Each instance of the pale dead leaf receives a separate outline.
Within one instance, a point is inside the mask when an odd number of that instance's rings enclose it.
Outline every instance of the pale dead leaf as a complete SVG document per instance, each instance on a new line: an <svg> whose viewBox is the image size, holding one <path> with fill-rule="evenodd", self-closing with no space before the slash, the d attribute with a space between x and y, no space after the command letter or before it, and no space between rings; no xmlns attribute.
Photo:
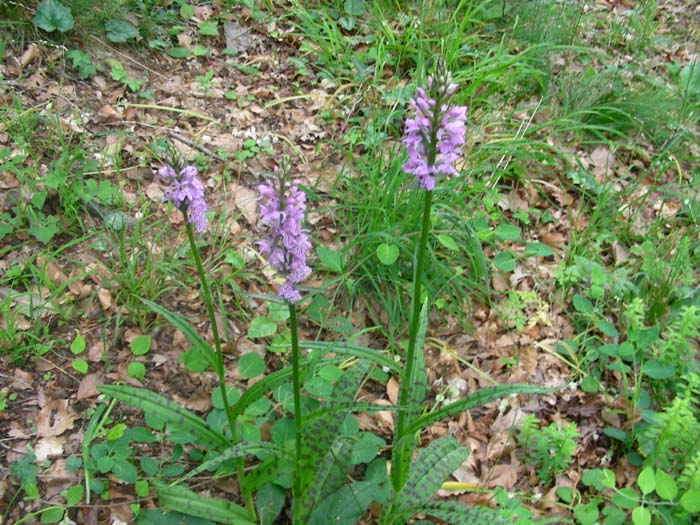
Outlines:
<svg viewBox="0 0 700 525"><path fill-rule="evenodd" d="M84 376L79 385L75 399L80 400L96 396L99 394L96 387L104 382L102 374L98 372L99 373L92 373Z"/></svg>
<svg viewBox="0 0 700 525"><path fill-rule="evenodd" d="M108 289L100 288L97 293L99 303L103 311L107 311L111 308L112 304L112 298L111 293Z"/></svg>
<svg viewBox="0 0 700 525"><path fill-rule="evenodd" d="M20 65L22 69L23 69L32 62L39 56L40 49L38 45L33 43L29 45L29 46L22 55L20 59Z"/></svg>
<svg viewBox="0 0 700 525"><path fill-rule="evenodd" d="M562 248L566 242L566 236L561 233L557 232L552 232L543 234L541 239L543 243L548 245L553 248Z"/></svg>
<svg viewBox="0 0 700 525"><path fill-rule="evenodd" d="M234 198L234 202L236 207L243 215L247 222L251 225L255 225L257 221L257 193L243 186L234 183L232 190Z"/></svg>
<svg viewBox="0 0 700 525"><path fill-rule="evenodd" d="M152 182L146 186L145 192L146 196L153 202L160 202L163 198L164 193L159 183L155 182Z"/></svg>
<svg viewBox="0 0 700 525"><path fill-rule="evenodd" d="M398 396L399 384L397 379L393 375L388 381L386 386L387 394L388 398L392 404L396 405L398 401Z"/></svg>
<svg viewBox="0 0 700 525"><path fill-rule="evenodd" d="M13 375L13 380L11 386L13 390L18 390L33 389L33 375L29 372L24 371L19 368L15 368Z"/></svg>
<svg viewBox="0 0 700 525"><path fill-rule="evenodd" d="M55 399L48 402L40 411L37 418L37 428L36 433L38 437L55 436L60 435L67 430L72 428L75 420L78 419L78 415L71 408L67 399Z"/></svg>
<svg viewBox="0 0 700 525"><path fill-rule="evenodd" d="M517 481L518 477L518 471L517 467L513 465L500 464L493 467L489 474L487 482L487 487L490 488L500 487L506 490L511 490Z"/></svg>
<svg viewBox="0 0 700 525"><path fill-rule="evenodd" d="M65 439L54 436L47 436L38 440L35 446L36 461L42 462L51 457L59 456L63 454L63 448L65 441Z"/></svg>
<svg viewBox="0 0 700 525"><path fill-rule="evenodd" d="M593 174L598 182L603 182L611 172L611 169L615 159L613 155L606 146L600 146L593 150L590 155L593 167Z"/></svg>
<svg viewBox="0 0 700 525"><path fill-rule="evenodd" d="M113 122L123 120L124 116L120 112L116 110L112 107L107 104L101 107L98 111L97 116L99 121L104 122Z"/></svg>

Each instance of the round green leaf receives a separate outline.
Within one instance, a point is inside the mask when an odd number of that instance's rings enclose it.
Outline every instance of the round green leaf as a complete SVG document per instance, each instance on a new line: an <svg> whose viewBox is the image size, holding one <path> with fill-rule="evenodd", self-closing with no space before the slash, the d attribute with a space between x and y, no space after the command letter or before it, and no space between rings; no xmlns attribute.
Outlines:
<svg viewBox="0 0 700 525"><path fill-rule="evenodd" d="M275 322L265 317L257 317L251 321L248 331L247 336L252 339L257 338L268 337L274 335L277 330L277 326Z"/></svg>
<svg viewBox="0 0 700 525"><path fill-rule="evenodd" d="M437 236L438 240L443 246L449 250L453 251L457 251L459 248L457 244L453 238L449 234L443 233L438 235Z"/></svg>
<svg viewBox="0 0 700 525"><path fill-rule="evenodd" d="M130 377L139 381L141 381L144 379L146 370L144 364L140 362L130 362L127 367L127 372Z"/></svg>
<svg viewBox="0 0 700 525"><path fill-rule="evenodd" d="M175 47L171 48L167 51L168 55L174 58L184 58L189 57L191 53L190 50L184 47Z"/></svg>
<svg viewBox="0 0 700 525"><path fill-rule="evenodd" d="M135 482L134 488L136 495L140 497L144 497L148 496L149 490L149 486L147 480L139 480Z"/></svg>
<svg viewBox="0 0 700 525"><path fill-rule="evenodd" d="M499 224L495 230L495 234L498 239L505 241L517 241L520 237L521 231L519 227L509 224Z"/></svg>
<svg viewBox="0 0 700 525"><path fill-rule="evenodd" d="M137 356L142 355L148 353L151 347L151 337L148 335L138 335L131 341L130 346L132 354Z"/></svg>
<svg viewBox="0 0 700 525"><path fill-rule="evenodd" d="M115 462L111 472L118 478L127 483L135 483L137 479L137 471L133 464L132 464L127 460L123 459Z"/></svg>
<svg viewBox="0 0 700 525"><path fill-rule="evenodd" d="M691 490L682 495L680 499L680 504L685 511L689 513L700 513L700 490Z"/></svg>
<svg viewBox="0 0 700 525"><path fill-rule="evenodd" d="M61 494L66 500L66 505L71 506L78 504L82 500L83 494L83 486L79 484L71 487L61 492Z"/></svg>
<svg viewBox="0 0 700 525"><path fill-rule="evenodd" d="M640 471L638 476L637 483L641 491L644 495L651 493L655 489L656 485L655 476L653 467L647 467Z"/></svg>
<svg viewBox="0 0 700 525"><path fill-rule="evenodd" d="M624 509L631 509L636 507L639 503L639 496L636 492L631 489L627 488L621 488L615 492L612 498L612 502L620 507Z"/></svg>
<svg viewBox="0 0 700 525"><path fill-rule="evenodd" d="M392 265L398 258L400 253L399 248L395 245L387 243L383 243L377 247L376 252L377 257L381 263L387 266Z"/></svg>
<svg viewBox="0 0 700 525"><path fill-rule="evenodd" d="M678 493L678 488L674 479L667 473L661 470L657 470L655 478L656 484L656 492L662 499L670 501L674 499Z"/></svg>
<svg viewBox="0 0 700 525"><path fill-rule="evenodd" d="M75 359L72 363L72 367L77 371L85 375L88 371L88 364L86 360L82 359Z"/></svg>
<svg viewBox="0 0 700 525"><path fill-rule="evenodd" d="M223 397L220 388L216 388L212 393L211 398L213 407L218 410L223 410L224 408ZM227 395L227 399L229 403L229 406L231 406L237 402L240 398L240 394L238 390L233 386L226 387Z"/></svg>
<svg viewBox="0 0 700 525"><path fill-rule="evenodd" d="M41 523L57 523L63 519L65 509L62 507L50 507L42 512L40 520Z"/></svg>
<svg viewBox="0 0 700 525"><path fill-rule="evenodd" d="M52 32L56 30L62 33L69 31L74 27L74 20L72 16L71 10L56 0L42 0L38 6L33 21L34 25L47 32Z"/></svg>
<svg viewBox="0 0 700 525"><path fill-rule="evenodd" d="M77 334L70 346L70 351L75 355L79 354L85 350L86 346L86 342L84 338L79 334Z"/></svg>
<svg viewBox="0 0 700 525"><path fill-rule="evenodd" d="M261 374L265 371L265 361L257 354L253 352L243 354L239 359L238 366L240 375L245 379L249 379L257 376Z"/></svg>
<svg viewBox="0 0 700 525"><path fill-rule="evenodd" d="M635 507L632 512L632 520L635 525L650 525L651 521L651 515L649 511L646 507Z"/></svg>
<svg viewBox="0 0 700 525"><path fill-rule="evenodd" d="M511 254L506 252L501 252L496 255L493 259L494 266L500 271L509 272L513 271L515 268L515 260Z"/></svg>

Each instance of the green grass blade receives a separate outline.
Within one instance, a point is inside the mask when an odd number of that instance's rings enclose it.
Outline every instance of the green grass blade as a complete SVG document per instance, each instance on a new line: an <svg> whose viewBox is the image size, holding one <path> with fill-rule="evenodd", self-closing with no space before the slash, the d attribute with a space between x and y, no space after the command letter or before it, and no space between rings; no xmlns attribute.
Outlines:
<svg viewBox="0 0 700 525"><path fill-rule="evenodd" d="M218 361L212 348L194 329L183 317L177 314L173 313L154 302L142 298L141 301L148 306L151 310L165 318L168 322L185 336L188 341L206 360L209 363L213 370L219 373L218 366Z"/></svg>
<svg viewBox="0 0 700 525"><path fill-rule="evenodd" d="M561 389L563 387L544 387L535 385L515 384L509 385L500 385L483 388L474 393L470 394L466 397L420 417L415 420L409 428L408 432L416 432L440 421L441 420L471 409L488 403L509 395L518 394L541 394L553 392Z"/></svg>
<svg viewBox="0 0 700 525"><path fill-rule="evenodd" d="M416 459L412 462L408 477L402 489L398 500L400 508L405 510L414 507L421 506L429 500L441 486L445 479L461 465L469 455L469 451L461 445L451 436L446 436L431 442L426 448L420 450Z"/></svg>
<svg viewBox="0 0 700 525"><path fill-rule="evenodd" d="M161 483L154 483L156 491L160 504L169 509L189 515L228 525L256 525L255 522L249 520L249 515L243 507L221 499L205 497L183 487L166 485Z"/></svg>
<svg viewBox="0 0 700 525"><path fill-rule="evenodd" d="M229 446L229 440L222 434L214 430L202 419L183 407L157 394L143 389L122 385L102 385L97 387L101 393L118 400L128 405L159 417L170 425L188 433L199 443L217 448Z"/></svg>

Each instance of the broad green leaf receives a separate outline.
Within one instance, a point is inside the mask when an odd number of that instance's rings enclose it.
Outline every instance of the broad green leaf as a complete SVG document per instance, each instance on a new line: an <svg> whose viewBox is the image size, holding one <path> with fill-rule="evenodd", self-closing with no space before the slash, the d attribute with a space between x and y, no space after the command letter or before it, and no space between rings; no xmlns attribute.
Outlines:
<svg viewBox="0 0 700 525"><path fill-rule="evenodd" d="M679 501L680 505L686 512L693 513L700 513L700 490L690 490L682 495Z"/></svg>
<svg viewBox="0 0 700 525"><path fill-rule="evenodd" d="M292 373L291 367L286 367L265 376L254 384L248 387L246 391L241 396L237 403L232 407L233 417L234 419L241 415L247 408L283 383L290 381Z"/></svg>
<svg viewBox="0 0 700 525"><path fill-rule="evenodd" d="M127 367L127 372L128 376L139 381L143 380L145 376L146 370L144 363L134 361L129 363Z"/></svg>
<svg viewBox="0 0 700 525"><path fill-rule="evenodd" d="M515 259L510 253L506 252L499 252L493 259L493 263L496 268L501 271L506 272L510 272L514 270L516 265Z"/></svg>
<svg viewBox="0 0 700 525"><path fill-rule="evenodd" d="M550 256L554 253L552 249L549 245L542 243L537 242L535 243L528 243L525 247L523 252L525 256L533 257L531 256L544 257Z"/></svg>
<svg viewBox="0 0 700 525"><path fill-rule="evenodd" d="M624 509L631 509L636 507L639 503L639 496L634 490L627 488L621 488L616 491L611 500L613 503Z"/></svg>
<svg viewBox="0 0 700 525"><path fill-rule="evenodd" d="M648 360L642 366L642 373L650 378L659 380L671 378L676 374L676 368L671 365L663 364L656 360Z"/></svg>
<svg viewBox="0 0 700 525"><path fill-rule="evenodd" d="M76 359L72 361L72 367L77 371L85 375L88 371L88 362L84 359Z"/></svg>
<svg viewBox="0 0 700 525"><path fill-rule="evenodd" d="M68 489L62 491L61 494L66 500L66 504L69 506L77 505L82 499L83 495L83 485L78 484L73 486Z"/></svg>
<svg viewBox="0 0 700 525"><path fill-rule="evenodd" d="M640 471L637 479L637 483L642 493L642 494L646 495L654 491L655 487L656 487L655 476L653 467L647 467Z"/></svg>
<svg viewBox="0 0 700 525"><path fill-rule="evenodd" d="M562 389L557 387L543 387L534 385L516 384L509 385L498 385L491 387L485 387L461 399L432 412L426 414L417 418L407 430L407 433L416 432L428 427L444 419L479 406L486 404L499 399L503 397L515 394L543 394L552 392Z"/></svg>
<svg viewBox="0 0 700 525"><path fill-rule="evenodd" d="M78 334L71 343L70 348L71 353L75 355L79 354L85 350L86 346L86 342L84 338L79 334Z"/></svg>
<svg viewBox="0 0 700 525"><path fill-rule="evenodd" d="M247 335L250 339L269 337L275 334L277 330L277 324L273 321L265 317L256 317L250 323Z"/></svg>
<svg viewBox="0 0 700 525"><path fill-rule="evenodd" d="M369 463L376 458L381 448L387 445L386 444L385 440L371 432L362 432L358 441L354 443L351 460L351 464Z"/></svg>
<svg viewBox="0 0 700 525"><path fill-rule="evenodd" d="M587 314L592 314L594 311L594 307L592 303L586 298L576 293L573 298L573 305L576 311L580 313Z"/></svg>
<svg viewBox="0 0 700 525"><path fill-rule="evenodd" d="M127 483L132 484L136 482L137 478L137 471L133 464L131 464L128 460L123 459L115 461L115 462L111 470L114 475L121 480Z"/></svg>
<svg viewBox="0 0 700 525"><path fill-rule="evenodd" d="M130 347L132 354L138 356L143 355L149 352L151 347L151 337L148 335L139 335L134 338L130 343Z"/></svg>
<svg viewBox="0 0 700 525"><path fill-rule="evenodd" d="M225 500L202 496L183 487L166 485L161 483L154 483L159 502L164 506L175 511L216 522L231 525L257 525L254 521L250 520L248 514L244 508Z"/></svg>
<svg viewBox="0 0 700 525"><path fill-rule="evenodd" d="M408 476L399 496L399 507L405 510L423 505L435 494L447 477L460 467L469 455L469 451L461 445L451 436L444 436L433 441L425 448L420 450L416 458L412 461Z"/></svg>
<svg viewBox="0 0 700 525"><path fill-rule="evenodd" d="M209 446L220 447L225 447L229 445L228 439L222 434L214 430L202 419L183 407L159 395L149 391L124 385L102 385L97 387L100 392L133 407L155 415L177 429L191 434L196 441Z"/></svg>
<svg viewBox="0 0 700 525"><path fill-rule="evenodd" d="M369 507L379 489L375 483L368 481L362 481L343 486L339 490L325 498L314 510L308 520L308 525L325 525L329 524L340 525L355 525Z"/></svg>
<svg viewBox="0 0 700 525"><path fill-rule="evenodd" d="M280 513L286 500L286 493L284 489L272 483L267 483L257 490L255 496L255 503L258 517L262 525L271 525Z"/></svg>
<svg viewBox="0 0 700 525"><path fill-rule="evenodd" d="M458 252L459 248L453 237L445 233L436 235L438 240L443 246L449 250Z"/></svg>
<svg viewBox="0 0 700 525"><path fill-rule="evenodd" d="M651 514L647 508L641 506L633 509L631 515L634 525L650 525L651 521Z"/></svg>
<svg viewBox="0 0 700 525"><path fill-rule="evenodd" d="M499 240L508 241L516 241L520 239L520 235L521 231L519 227L510 224L502 223L497 226L495 230L495 235Z"/></svg>
<svg viewBox="0 0 700 525"><path fill-rule="evenodd" d="M56 30L62 33L69 31L74 27L74 21L71 10L56 0L42 0L37 7L33 21L34 25L47 32L52 32Z"/></svg>
<svg viewBox="0 0 700 525"><path fill-rule="evenodd" d="M249 379L261 375L265 370L265 362L259 355L254 352L249 352L239 356L238 367L240 375L245 379Z"/></svg>
<svg viewBox="0 0 700 525"><path fill-rule="evenodd" d="M63 507L54 506L46 509L41 512L40 522L48 524L53 523L57 523L63 519L65 510Z"/></svg>
<svg viewBox="0 0 700 525"><path fill-rule="evenodd" d="M389 266L393 264L398 259L400 252L399 248L395 244L383 243L377 247L376 251L376 255L380 262L384 265Z"/></svg>
<svg viewBox="0 0 700 525"><path fill-rule="evenodd" d="M319 260L321 262L325 269L333 273L341 274L343 271L343 259L341 254L322 245L318 245L316 249L316 253Z"/></svg>
<svg viewBox="0 0 700 525"><path fill-rule="evenodd" d="M655 480L656 484L655 489L659 497L665 500L670 501L674 500L678 493L678 487L674 478L664 471L660 469L656 471Z"/></svg>
<svg viewBox="0 0 700 525"><path fill-rule="evenodd" d="M107 37L111 42L118 43L123 43L133 39L137 39L140 35L138 29L128 21L122 18L113 18L106 22L105 27L107 33Z"/></svg>
<svg viewBox="0 0 700 525"><path fill-rule="evenodd" d="M199 336L192 326L184 320L184 318L177 314L175 314L155 303L146 299L140 300L153 311L162 316L172 325L184 335L187 340L207 361L214 370L218 371L219 367L218 360L212 348L205 342L203 338Z"/></svg>
<svg viewBox="0 0 700 525"><path fill-rule="evenodd" d="M204 20L199 25L199 34L203 36L214 36L214 37L218 36L218 25L216 21L208 20Z"/></svg>
<svg viewBox="0 0 700 525"><path fill-rule="evenodd" d="M216 388L211 395L212 404L215 409L220 410L224 410L224 406L225 407L223 398L222 393L220 388ZM237 388L233 386L228 386L230 387L226 387L226 394L229 406L233 406L237 402L240 397L240 394Z"/></svg>
<svg viewBox="0 0 700 525"><path fill-rule="evenodd" d="M168 55L174 58L186 58L191 54L190 50L184 47L173 47L167 50Z"/></svg>

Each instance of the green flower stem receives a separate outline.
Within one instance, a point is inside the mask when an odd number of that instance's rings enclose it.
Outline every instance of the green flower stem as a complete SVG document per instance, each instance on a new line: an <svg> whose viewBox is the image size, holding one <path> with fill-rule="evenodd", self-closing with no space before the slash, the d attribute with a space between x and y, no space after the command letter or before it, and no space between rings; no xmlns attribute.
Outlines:
<svg viewBox="0 0 700 525"><path fill-rule="evenodd" d="M204 300L209 318L213 336L216 353L218 359L216 370L220 390L225 411L231 432L232 440L232 446L236 444L238 440L236 424L227 395L224 373L223 353L215 315L211 291L207 280L199 251L195 241L193 227L191 223L187 221L186 228L191 252L193 256L202 288ZM245 488L245 474L242 460L236 460L239 483L247 509L253 518L255 515L255 508L251 493Z"/></svg>
<svg viewBox="0 0 700 525"><path fill-rule="evenodd" d="M294 413L295 431L295 468L293 496L296 498L301 498L301 460L302 446L301 423L301 390L299 364L300 360L300 356L298 340L298 331L296 313L296 308L293 303L288 302L290 317L292 356L293 388ZM296 516L298 511L296 501L295 502L293 514ZM299 522L294 518L294 524Z"/></svg>
<svg viewBox="0 0 700 525"><path fill-rule="evenodd" d="M424 269L425 257L428 235L430 228L430 215L433 191L425 191L422 231L417 249L412 302L412 312L409 330L408 348L406 353L405 368L400 381L399 393L397 429L394 440L397 445L405 435L407 426L411 426L407 416L408 410L409 395L413 387L416 342L419 327L419 323L421 304L421 288ZM396 468L392 468L392 475L394 482L394 486L397 491L402 487L405 481L402 477L401 468L396 464Z"/></svg>

